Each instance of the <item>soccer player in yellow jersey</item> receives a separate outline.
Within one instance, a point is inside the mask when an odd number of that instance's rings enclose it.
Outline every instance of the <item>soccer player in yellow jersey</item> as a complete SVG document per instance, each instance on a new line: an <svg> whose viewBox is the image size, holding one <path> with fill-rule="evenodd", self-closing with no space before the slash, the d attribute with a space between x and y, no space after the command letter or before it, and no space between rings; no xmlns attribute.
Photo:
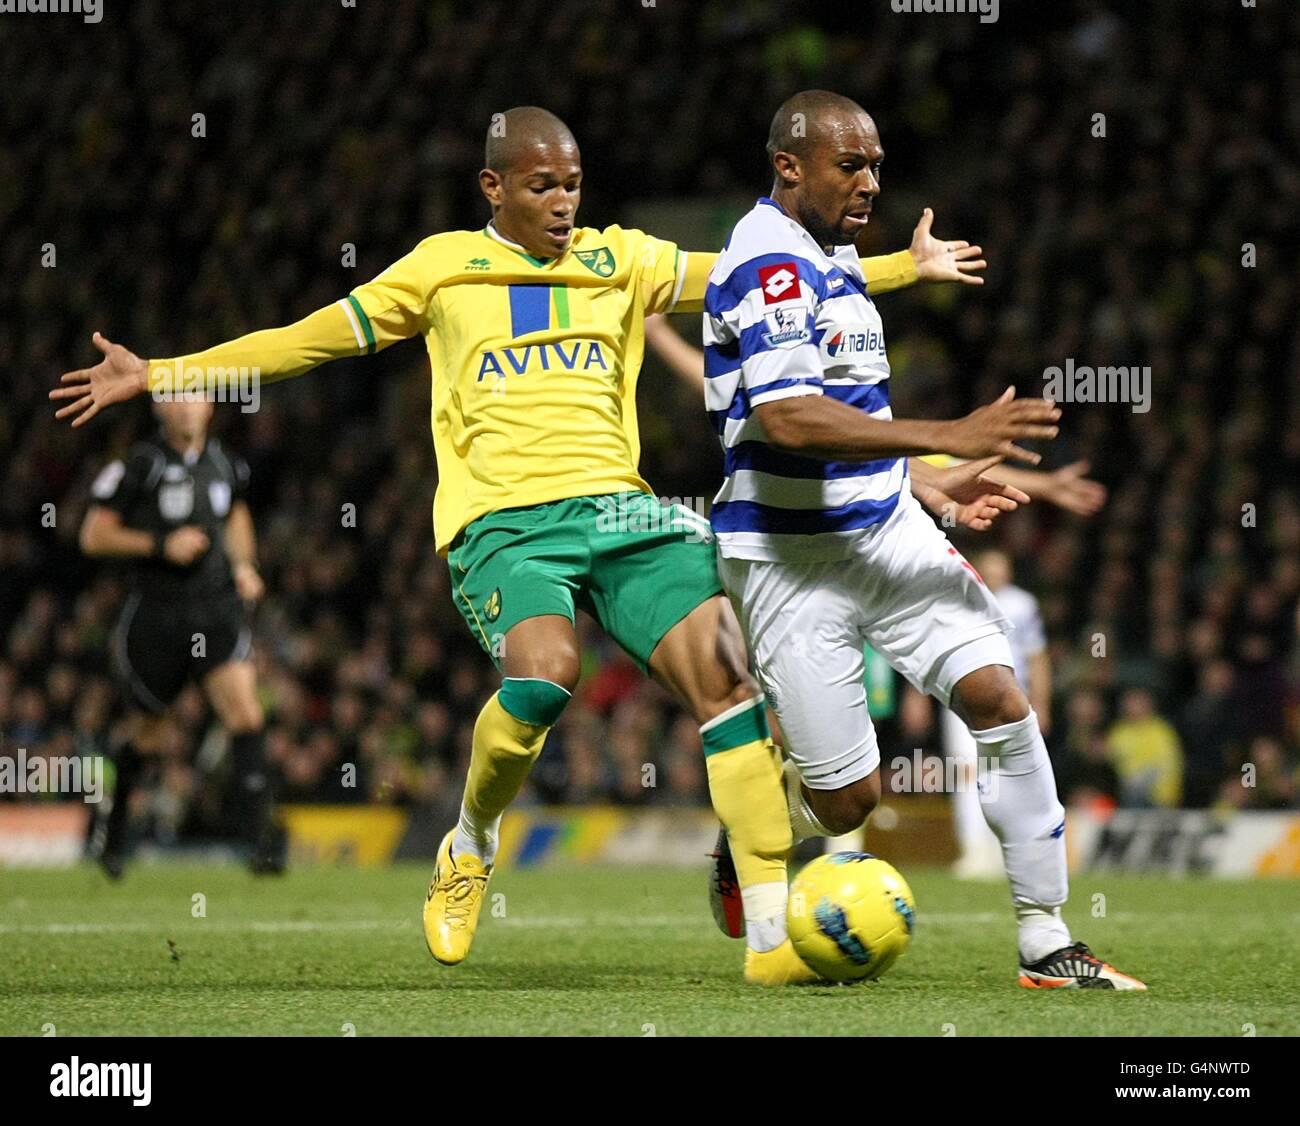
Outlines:
<svg viewBox="0 0 1300 1126"><path fill-rule="evenodd" d="M80 426L105 406L149 390L157 396L227 383L243 367L267 382L299 374L333 358L373 352L409 336L424 335L432 365L432 429L440 474L433 513L437 550L448 559L456 605L505 678L478 717L459 824L442 839L424 914L425 940L437 961L455 965L468 954L495 856L500 817L517 792L577 684L580 664L573 612L586 608L641 666L670 690L700 724L713 805L730 836L747 921L746 979L769 985L812 978L785 936L786 855L792 844L779 755L768 733L761 696L748 671L719 581L707 522L683 509L662 507L637 471L639 451L635 396L647 313L700 309L715 255L690 253L636 230L576 228L582 173L576 141L556 116L535 107L521 107L493 119L480 184L493 218L483 229L433 235L371 282L289 327L267 330L179 359L145 361L96 333L93 341L105 358L92 368L66 373L50 398L71 400L55 414ZM976 458L1025 433L1023 404L1000 404L934 427L935 449ZM867 261L867 278L877 291L909 284L919 276L956 281L970 268L968 253L931 239L917 265L909 252Z"/></svg>

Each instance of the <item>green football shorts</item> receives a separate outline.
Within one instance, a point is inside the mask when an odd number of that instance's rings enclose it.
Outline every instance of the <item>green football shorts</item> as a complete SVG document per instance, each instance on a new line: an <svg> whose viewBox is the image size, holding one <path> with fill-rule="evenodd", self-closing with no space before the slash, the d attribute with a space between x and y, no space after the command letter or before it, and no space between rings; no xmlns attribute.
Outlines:
<svg viewBox="0 0 1300 1126"><path fill-rule="evenodd" d="M471 522L454 541L448 554L454 601L481 645L499 667L505 634L520 621L540 615L559 614L573 621L576 608L589 612L644 670L658 642L698 605L723 591L717 572L713 535L706 519L681 505L663 505L653 496L634 492L570 499L490 513Z"/></svg>

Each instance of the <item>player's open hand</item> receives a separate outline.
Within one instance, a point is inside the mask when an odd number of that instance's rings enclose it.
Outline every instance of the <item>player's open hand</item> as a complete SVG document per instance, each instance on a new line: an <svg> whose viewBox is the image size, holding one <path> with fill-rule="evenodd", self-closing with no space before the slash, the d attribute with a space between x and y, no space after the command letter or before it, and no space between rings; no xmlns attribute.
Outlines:
<svg viewBox="0 0 1300 1126"><path fill-rule="evenodd" d="M124 347L111 342L96 331L91 340L105 357L95 366L63 373L60 381L62 385L49 393L50 400L73 400L55 412L55 418L71 418L73 427L81 426L106 406L129 399L147 390L147 363Z"/></svg>
<svg viewBox="0 0 1300 1126"><path fill-rule="evenodd" d="M985 280L974 272L986 269L988 263L981 257L982 249L963 240L943 240L932 236L933 210L926 207L914 231L910 248L920 280L939 282L959 282L975 285L983 285Z"/></svg>
<svg viewBox="0 0 1300 1126"><path fill-rule="evenodd" d="M962 458L977 459L998 456L1012 458L1033 465L1041 461L1041 456L1014 444L1017 439L1050 439L1056 437L1059 428L1053 424L1062 414L1051 400L1038 398L1015 399L1015 387L1008 387L999 399L950 424L946 452Z"/></svg>
<svg viewBox="0 0 1300 1126"><path fill-rule="evenodd" d="M1101 483L1084 476L1091 467L1087 461L1081 459L1048 474L1043 499L1072 513L1087 517L1093 516L1105 506L1108 498L1108 490Z"/></svg>
<svg viewBox="0 0 1300 1126"><path fill-rule="evenodd" d="M950 522L975 531L987 531L1002 513L1015 511L1020 505L1030 503L1030 496L1017 488L988 479L983 474L1004 460L1000 455L962 464L939 471L930 485L934 495L927 503L941 517L951 514Z"/></svg>

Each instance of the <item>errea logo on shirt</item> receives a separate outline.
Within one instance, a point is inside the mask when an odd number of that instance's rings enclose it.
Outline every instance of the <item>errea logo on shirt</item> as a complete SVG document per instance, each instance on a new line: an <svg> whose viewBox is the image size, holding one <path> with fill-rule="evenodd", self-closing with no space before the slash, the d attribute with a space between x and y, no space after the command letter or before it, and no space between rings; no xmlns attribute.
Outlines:
<svg viewBox="0 0 1300 1126"><path fill-rule="evenodd" d="M772 304L799 296L798 273L796 264L791 261L771 265L758 269L758 279L764 295L764 304Z"/></svg>

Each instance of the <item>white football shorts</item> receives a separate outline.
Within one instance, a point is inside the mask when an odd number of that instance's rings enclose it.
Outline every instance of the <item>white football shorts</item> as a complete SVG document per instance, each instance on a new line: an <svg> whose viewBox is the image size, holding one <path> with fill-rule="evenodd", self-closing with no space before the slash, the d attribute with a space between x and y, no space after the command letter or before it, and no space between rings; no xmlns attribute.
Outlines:
<svg viewBox="0 0 1300 1126"><path fill-rule="evenodd" d="M780 721L786 749L809 789L838 789L869 775L881 761L876 736L867 708L864 681L864 645L870 645L913 685L948 706L954 685L967 674L989 665L1014 666L1006 634L1012 627L988 587L906 490L887 522L864 531L849 558L814 563L718 558L719 574L744 630L760 684Z"/></svg>

